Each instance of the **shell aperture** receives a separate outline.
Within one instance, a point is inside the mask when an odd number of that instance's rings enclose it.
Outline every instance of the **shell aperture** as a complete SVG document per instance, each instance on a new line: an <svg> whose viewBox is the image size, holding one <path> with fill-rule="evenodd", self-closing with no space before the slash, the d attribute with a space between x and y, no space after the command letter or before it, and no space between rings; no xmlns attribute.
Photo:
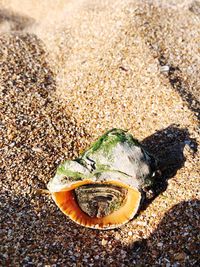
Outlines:
<svg viewBox="0 0 200 267"><path fill-rule="evenodd" d="M77 200L78 203L82 211L83 211L91 217L94 217L101 218L111 214L112 213L116 210L118 210L125 203L127 195L128 190L124 188L112 185L113 184L87 184L89 185L84 185L79 187L75 189L75 193Z"/></svg>

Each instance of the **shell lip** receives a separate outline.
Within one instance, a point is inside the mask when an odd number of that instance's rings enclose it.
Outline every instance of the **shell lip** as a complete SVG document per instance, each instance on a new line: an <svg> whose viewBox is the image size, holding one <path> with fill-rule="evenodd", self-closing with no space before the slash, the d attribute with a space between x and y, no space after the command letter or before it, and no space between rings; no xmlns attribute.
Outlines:
<svg viewBox="0 0 200 267"><path fill-rule="evenodd" d="M73 221L82 226L94 229L104 230L113 229L121 226L125 224L133 218L137 212L139 208L141 201L141 194L138 190L134 190L129 188L129 193L127 201L123 207L118 210L113 212L113 213L102 218L92 218L83 212L78 205L74 196L73 191L56 192L51 195L53 199L56 203L61 211L66 215Z"/></svg>

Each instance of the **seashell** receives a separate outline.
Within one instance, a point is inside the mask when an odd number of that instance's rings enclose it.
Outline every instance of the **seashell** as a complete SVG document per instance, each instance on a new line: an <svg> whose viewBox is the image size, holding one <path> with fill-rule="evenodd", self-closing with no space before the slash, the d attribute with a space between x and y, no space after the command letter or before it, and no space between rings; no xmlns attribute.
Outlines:
<svg viewBox="0 0 200 267"><path fill-rule="evenodd" d="M149 154L133 136L126 131L119 129L112 129L99 138L91 147L75 160L68 160L64 162L59 166L55 175L48 183L48 188L55 202L62 212L75 222L86 227L100 229L111 229L116 228L126 223L133 218L139 209L142 197L143 189L153 183L154 178L156 161L153 156Z"/></svg>

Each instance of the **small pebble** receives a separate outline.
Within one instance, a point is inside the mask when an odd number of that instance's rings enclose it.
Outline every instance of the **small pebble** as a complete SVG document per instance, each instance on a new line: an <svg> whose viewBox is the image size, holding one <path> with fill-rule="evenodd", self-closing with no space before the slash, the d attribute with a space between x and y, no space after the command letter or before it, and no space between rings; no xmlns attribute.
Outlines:
<svg viewBox="0 0 200 267"><path fill-rule="evenodd" d="M160 71L164 73L168 73L170 69L171 68L167 65L162 66L160 67Z"/></svg>
<svg viewBox="0 0 200 267"><path fill-rule="evenodd" d="M103 239L102 238L102 243L101 241L102 246L105 246L107 244L107 240Z"/></svg>
<svg viewBox="0 0 200 267"><path fill-rule="evenodd" d="M128 234L128 236L132 236L133 235L132 231L129 231Z"/></svg>

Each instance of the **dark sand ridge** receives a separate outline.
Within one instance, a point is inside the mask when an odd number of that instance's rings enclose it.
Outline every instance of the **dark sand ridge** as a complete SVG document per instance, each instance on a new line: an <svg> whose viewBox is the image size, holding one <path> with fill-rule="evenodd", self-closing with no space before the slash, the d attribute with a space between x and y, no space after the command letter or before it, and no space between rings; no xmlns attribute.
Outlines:
<svg viewBox="0 0 200 267"><path fill-rule="evenodd" d="M167 5L163 2L156 2L154 7L145 2L127 1L104 1L96 3L87 1L80 1L75 4L71 1L65 4L60 0L54 8L54 2L43 1L41 6L37 0L34 5L25 1L3 1L1 16L1 29L5 32L1 36L1 114L1 145L2 157L1 170L3 191L1 195L3 236L1 249L3 265L27 265L32 262L34 266L49 264L82 266L120 266L138 263L144 264L145 249L140 260L135 253L134 242L148 238L148 247L146 254L153 264L161 264L170 266L175 263L196 265L198 254L190 252L183 238L179 249L175 249L175 239L152 234L167 212L181 201L187 201L187 215L192 221L192 227L185 225L181 233L188 237L190 248L198 239L195 226L198 219L196 208L198 203L190 200L198 197L199 161L199 152L194 153L188 149L184 152L186 159L185 166L170 180L166 191L158 196L136 219L120 229L115 231L99 232L82 228L69 221L57 209L52 201L47 196L35 196L32 192L32 188L43 187L53 174L58 163L65 158L73 157L91 141L111 127L127 128L140 140L152 135L149 140L145 139L145 144L156 151L168 144L184 141L192 147L199 143L197 114L198 104L199 69L198 62L199 18L197 9L191 8L192 1L185 1L183 6L180 2L170 1ZM178 75L187 94L191 94L195 102L191 104L187 98L173 84L171 75ZM160 65L169 65L173 74L160 73ZM178 214L185 211L185 205L179 205L174 208ZM178 40L179 35L184 41L184 45ZM186 25L181 33L179 26ZM179 223L174 212L175 222ZM23 20L24 26L18 27ZM11 33L14 29L21 32ZM190 34L194 37L191 42ZM166 231L162 225L162 232Z"/></svg>

